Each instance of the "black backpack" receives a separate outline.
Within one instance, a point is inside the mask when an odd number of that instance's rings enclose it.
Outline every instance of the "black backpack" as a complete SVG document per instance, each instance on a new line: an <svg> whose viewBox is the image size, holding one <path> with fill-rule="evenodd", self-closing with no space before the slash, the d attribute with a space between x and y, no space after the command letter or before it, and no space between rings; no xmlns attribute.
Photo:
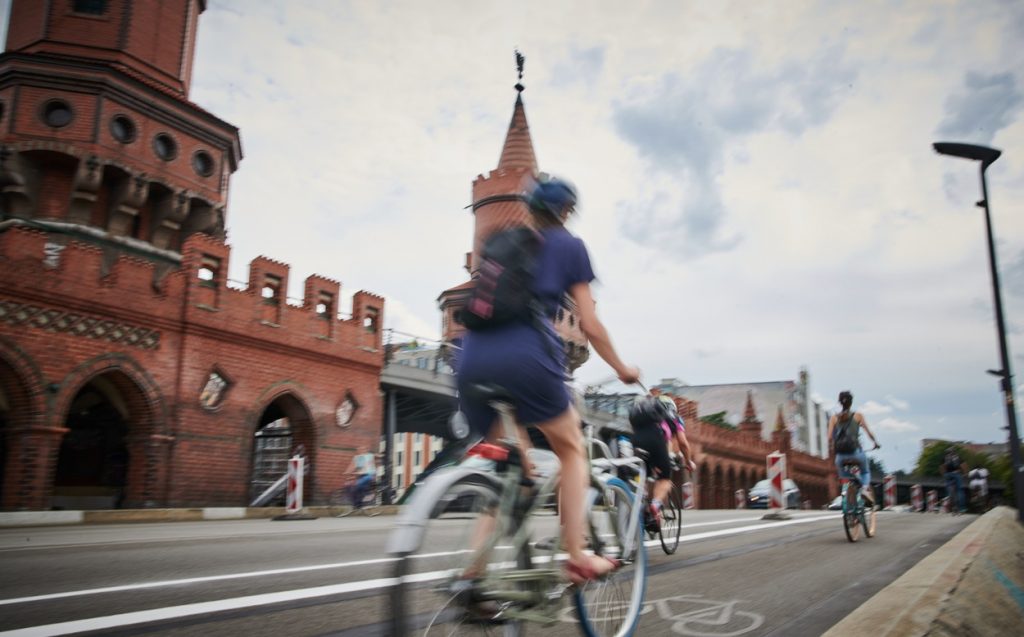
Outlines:
<svg viewBox="0 0 1024 637"><path fill-rule="evenodd" d="M529 228L516 228L497 233L487 240L482 251L480 266L474 280L474 285L466 306L459 313L458 319L468 330L481 331L515 322L530 323L537 321L543 309L533 290L536 266L543 240L539 233Z"/></svg>
<svg viewBox="0 0 1024 637"><path fill-rule="evenodd" d="M853 453L857 451L858 447L858 441L856 436L852 435L849 431L849 426L853 421L854 415L850 414L849 418L844 421L840 424L836 434L834 447L837 453Z"/></svg>

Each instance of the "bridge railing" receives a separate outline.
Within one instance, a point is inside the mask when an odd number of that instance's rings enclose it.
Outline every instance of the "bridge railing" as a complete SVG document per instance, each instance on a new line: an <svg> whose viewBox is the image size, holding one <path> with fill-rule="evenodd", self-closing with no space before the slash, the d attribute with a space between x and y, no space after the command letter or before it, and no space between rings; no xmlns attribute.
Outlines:
<svg viewBox="0 0 1024 637"><path fill-rule="evenodd" d="M455 354L459 348L451 342L414 335L389 328L385 330L384 338L385 360L385 367L398 365L411 367L429 371L435 374L454 375L453 363Z"/></svg>

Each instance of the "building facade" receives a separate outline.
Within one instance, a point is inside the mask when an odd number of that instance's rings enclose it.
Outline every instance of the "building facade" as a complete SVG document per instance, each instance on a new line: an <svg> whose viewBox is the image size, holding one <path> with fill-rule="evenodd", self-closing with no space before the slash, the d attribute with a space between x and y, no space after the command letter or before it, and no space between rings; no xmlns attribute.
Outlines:
<svg viewBox="0 0 1024 637"><path fill-rule="evenodd" d="M359 445L376 445L380 432L383 298L367 292L355 292L349 313L340 316L340 283L318 275L307 276L297 301L289 296L289 265L262 256L251 261L246 284L228 283L229 246L224 242L229 180L242 158L239 130L188 100L195 40L204 0L106 0L12 1L6 49L0 60L0 460L0 509L24 509L195 506L243 506L280 475L285 457L299 452L310 462L306 501L325 501Z"/></svg>

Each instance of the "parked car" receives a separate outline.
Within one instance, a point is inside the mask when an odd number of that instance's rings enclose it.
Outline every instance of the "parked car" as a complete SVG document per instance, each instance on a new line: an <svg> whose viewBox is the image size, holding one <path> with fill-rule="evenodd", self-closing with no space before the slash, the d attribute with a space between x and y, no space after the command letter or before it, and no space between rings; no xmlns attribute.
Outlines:
<svg viewBox="0 0 1024 637"><path fill-rule="evenodd" d="M748 508L768 508L770 497L770 482L766 479L758 482L748 491L747 504ZM800 490L792 479L785 479L783 482L783 500L787 509L799 509L802 501Z"/></svg>

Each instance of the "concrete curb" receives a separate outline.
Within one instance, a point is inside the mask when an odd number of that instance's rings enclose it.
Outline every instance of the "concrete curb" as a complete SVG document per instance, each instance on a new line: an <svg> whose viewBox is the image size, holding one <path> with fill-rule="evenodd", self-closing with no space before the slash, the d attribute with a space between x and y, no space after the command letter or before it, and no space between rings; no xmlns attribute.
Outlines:
<svg viewBox="0 0 1024 637"><path fill-rule="evenodd" d="M184 522L249 519L271 519L285 514L284 507L261 507L257 508L235 507L210 507L204 508L100 510L82 511L42 511L0 512L0 528L73 525L78 524L109 524L171 522ZM348 511L350 507L314 506L304 508L304 512L316 517L332 517ZM378 506L381 515L393 515L398 512L399 506Z"/></svg>
<svg viewBox="0 0 1024 637"><path fill-rule="evenodd" d="M1024 604L1013 596L1024 578L1024 565L1016 555L1024 545L1024 532L1016 522L1015 511L1001 506L982 516L826 632L823 637L862 636L866 630L881 637L914 637L926 635L1007 635L1005 625L1020 627L1024 621ZM949 619L950 610L965 607L983 607L981 623L968 627L966 622ZM1001 581L993 586L979 580L984 579L995 581L995 577L982 578L984 568L977 568L981 563L1001 562L994 571L1001 573L1000 566L1012 574L1011 582ZM1009 547L999 547L995 539L1010 536ZM941 630L944 625L958 624L951 633ZM999 596L998 588L1005 588L1004 595Z"/></svg>

